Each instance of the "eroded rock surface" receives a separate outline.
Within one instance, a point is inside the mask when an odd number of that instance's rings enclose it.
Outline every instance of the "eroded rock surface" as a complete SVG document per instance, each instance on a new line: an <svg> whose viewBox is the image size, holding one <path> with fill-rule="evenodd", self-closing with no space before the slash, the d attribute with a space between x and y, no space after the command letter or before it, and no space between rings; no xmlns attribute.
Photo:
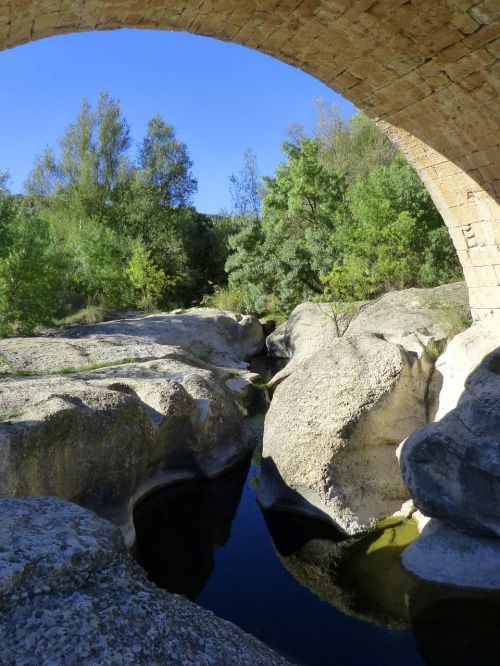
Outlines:
<svg viewBox="0 0 500 666"><path fill-rule="evenodd" d="M385 295L375 301L333 305L306 303L296 308L285 326L266 342L270 348L286 348L291 360L267 385L275 393L266 421L264 441L263 480L259 497L265 507L277 506L322 516L330 519L347 534L357 534L374 526L378 520L393 513L408 497L394 455L400 442L427 422L431 409L428 392L435 354L445 344L458 322L462 325L467 312L467 294L465 282L430 289L410 289Z"/></svg>
<svg viewBox="0 0 500 666"><path fill-rule="evenodd" d="M258 498L265 507L279 506L330 518L343 532L353 535L369 529L380 519L395 512L408 497L394 452L401 440L426 422L425 396L427 379L418 362L400 346L388 342L375 335L365 334L336 339L328 349L296 364L293 372L277 386L265 423L263 458L263 476Z"/></svg>
<svg viewBox="0 0 500 666"><path fill-rule="evenodd" d="M472 534L500 536L500 414L500 322L496 319L479 322L455 338L436 366L444 372L445 380L441 393L445 392L438 415L444 412L444 417L416 432L403 444L400 458L402 474L416 505L425 515L443 520L461 530ZM463 389L453 409L448 409L457 395L457 385Z"/></svg>
<svg viewBox="0 0 500 666"><path fill-rule="evenodd" d="M410 289L389 293L373 301L334 304L322 303L305 303L298 306L292 313L286 325L267 338L266 343L271 354L290 357L291 361L269 384L271 388L290 375L301 360L323 352L332 346L338 337L372 333L391 343L400 345L409 352L420 358L422 364L427 363L427 371L431 371L431 365L422 352L432 343L438 349L443 346L452 334L454 326L463 325L468 311L467 287L463 281L430 289Z"/></svg>
<svg viewBox="0 0 500 666"><path fill-rule="evenodd" d="M203 342L223 345L219 361L245 367L244 357L260 346L263 337L257 335L254 318L214 311L198 316L198 311L138 318L80 329L78 338L31 338L3 340L0 344L10 374L0 380L0 497L31 495L55 495L80 503L119 524L129 541L133 541L132 506L136 499L153 488L177 479L218 475L246 455L249 449L243 422L245 408L251 401L257 376L242 368L216 366L201 359ZM169 338L178 324L177 339L187 347L195 347L196 355L183 349L155 341ZM108 368L91 369L93 364L109 364ZM206 356L216 355L211 346L205 348ZM25 377L26 372L39 373ZM67 374L58 374L64 367Z"/></svg>
<svg viewBox="0 0 500 666"><path fill-rule="evenodd" d="M264 345L263 327L255 317L209 308L192 308L176 310L171 312L106 322L76 328L75 336L80 340L98 338L104 336L108 339L116 338L128 342L132 339L136 344L140 341L159 344L180 346L192 354L217 365L242 368L246 367L244 360L258 353Z"/></svg>
<svg viewBox="0 0 500 666"><path fill-rule="evenodd" d="M426 525L414 548L404 557L405 566L417 575L426 579L473 587L499 587L500 555L500 542L486 537L500 538L500 321L493 317L477 323L454 339L437 363L436 372L442 379L442 387L439 399L438 420L415 432L402 446L400 456L402 473L416 506L438 526L435 530ZM445 552L449 541L449 555L445 560L447 569L436 578L437 564L441 552ZM483 547L489 562L483 571L475 573L474 568L479 561Z"/></svg>
<svg viewBox="0 0 500 666"><path fill-rule="evenodd" d="M34 666L76 663L108 665L125 664L143 664L265 666L286 665L287 661L245 632L182 598L160 590L147 580L144 571L128 556L119 529L86 510L56 498L0 499L0 663L10 666Z"/></svg>

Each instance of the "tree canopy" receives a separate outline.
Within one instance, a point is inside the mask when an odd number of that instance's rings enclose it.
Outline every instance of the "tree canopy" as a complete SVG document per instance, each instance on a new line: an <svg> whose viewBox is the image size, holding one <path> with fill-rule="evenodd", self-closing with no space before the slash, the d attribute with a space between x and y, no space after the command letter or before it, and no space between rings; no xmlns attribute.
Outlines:
<svg viewBox="0 0 500 666"><path fill-rule="evenodd" d="M461 278L457 257L441 218L416 173L373 122L359 113L344 122L335 109L319 104L316 132L308 136L299 125L290 129L283 147L284 159L272 176L260 178L255 152L246 150L241 171L229 177L233 213L208 216L195 210L192 204L197 187L187 146L177 136L174 127L157 114L148 123L146 134L135 151L120 103L104 91L94 108L85 98L76 119L63 132L57 148L46 148L36 159L23 195L10 195L7 174L0 173L0 334L26 333L90 306L105 310L134 307L150 310L207 303L258 314L275 311L285 315L302 300L345 300L369 299L389 290L415 286L430 286Z"/></svg>

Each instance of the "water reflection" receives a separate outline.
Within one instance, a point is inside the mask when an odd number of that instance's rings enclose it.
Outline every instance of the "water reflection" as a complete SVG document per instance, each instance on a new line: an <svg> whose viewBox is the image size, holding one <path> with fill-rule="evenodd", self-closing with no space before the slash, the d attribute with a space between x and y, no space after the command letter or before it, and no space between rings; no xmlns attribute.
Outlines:
<svg viewBox="0 0 500 666"><path fill-rule="evenodd" d="M389 527L367 536L346 538L332 528L313 521L290 514L266 512L266 521L278 555L286 568L299 582L325 601L351 616L395 629L405 628L411 624L407 600L416 583L415 579L404 571L400 565L399 556L405 546L417 536L416 525L411 521Z"/></svg>
<svg viewBox="0 0 500 666"><path fill-rule="evenodd" d="M500 662L500 596L493 594L484 595L483 593L450 588L441 588L437 585L426 589L418 590L409 598L410 614L417 645L428 666L498 666Z"/></svg>
<svg viewBox="0 0 500 666"><path fill-rule="evenodd" d="M200 480L185 482L152 494L134 509L134 520L137 536L136 557L151 578L158 586L194 599L204 587L214 567L214 550L223 546L229 538L232 523L239 503L250 463L250 459L230 473L212 481Z"/></svg>
<svg viewBox="0 0 500 666"><path fill-rule="evenodd" d="M138 506L134 515L138 539L138 559L159 586L184 595L245 629L287 656L292 662L320 666L341 663L350 666L393 664L408 666L491 666L500 664L500 597L421 583L402 569L399 558L401 550L417 533L412 521L389 526L375 533L355 538L345 538L330 525L290 513L261 512L256 503L254 488L258 483L258 454L254 456L248 477L249 463L214 481L193 481L157 492ZM257 418L253 424L256 439L262 427L262 419Z"/></svg>

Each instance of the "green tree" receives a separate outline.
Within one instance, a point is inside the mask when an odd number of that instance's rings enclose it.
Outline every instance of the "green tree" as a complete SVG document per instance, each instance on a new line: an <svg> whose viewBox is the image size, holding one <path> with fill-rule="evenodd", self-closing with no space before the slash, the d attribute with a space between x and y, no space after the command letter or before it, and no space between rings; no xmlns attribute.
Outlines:
<svg viewBox="0 0 500 666"><path fill-rule="evenodd" d="M10 237L12 230L12 224L16 214L17 208L15 200L8 189L9 175L8 173L0 171L0 258L7 251L10 243Z"/></svg>
<svg viewBox="0 0 500 666"><path fill-rule="evenodd" d="M320 158L326 168L337 170L344 174L348 185L360 178L366 178L373 169L379 166L389 166L399 152L384 133L379 130L376 123L363 114L358 112L351 116L348 121L343 121L336 103L327 108L323 100L319 99L316 103L316 130L314 138L318 142Z"/></svg>
<svg viewBox="0 0 500 666"><path fill-rule="evenodd" d="M233 215L237 216L246 217L250 216L260 218L261 216L262 195L263 191L262 181L259 174L256 155L252 148L247 148L244 154L244 165L238 174L232 174L230 177L230 192L233 208Z"/></svg>
<svg viewBox="0 0 500 666"><path fill-rule="evenodd" d="M0 261L0 335L8 335L14 333L31 333L36 325L52 323L54 317L58 316L64 311L61 296L65 271L64 260L54 242L50 227L47 222L36 216L18 215L11 234L9 247L3 251Z"/></svg>
<svg viewBox="0 0 500 666"><path fill-rule="evenodd" d="M279 165L274 178L264 178L263 217L262 221L255 218L243 225L241 231L231 239L230 244L235 253L227 260L226 269L230 273L229 282L230 286L242 293L245 304L250 311L262 312L271 294L276 298L281 309L288 311L303 300L307 300L324 291L319 275L329 269L335 255L335 246L332 241L337 211L342 202L344 190L344 176L336 171L329 171L320 163L318 143L311 139L303 138L297 146L289 142L282 146L288 161Z"/></svg>
<svg viewBox="0 0 500 666"><path fill-rule="evenodd" d="M197 189L197 183L191 173L192 163L188 155L187 146L176 138L174 127L163 120L160 115L156 115L149 122L146 136L143 141L139 157L139 166L143 173L143 182L151 186L154 190L158 202L163 206L172 207L189 205Z"/></svg>
<svg viewBox="0 0 500 666"><path fill-rule="evenodd" d="M112 228L104 225L99 220L88 218L83 225L73 224L60 247L67 257L68 268L67 275L68 289L70 293L79 295L86 305L102 305L108 308L127 307L133 303L133 295L131 285L125 270L132 252L133 242L128 236L120 234Z"/></svg>
<svg viewBox="0 0 500 666"><path fill-rule="evenodd" d="M374 168L367 178L357 180L348 191L348 210L337 230L336 241L342 258L334 264L325 281L332 296L339 299L369 298L387 291L416 286L427 286L460 278L460 269L455 251L438 212L418 176L403 157L399 156L388 166Z"/></svg>
<svg viewBox="0 0 500 666"><path fill-rule="evenodd" d="M123 196L123 189L127 187L132 168L127 155L131 142L128 125L122 115L118 101L112 99L106 91L99 96L97 107L94 111L87 99L83 99L77 121L67 127L59 144L60 152L59 156L49 147L36 159L35 165L26 183L26 190L28 194L40 196L51 196L51 204L58 204L65 208L70 207L81 212L85 217L112 220L113 204Z"/></svg>
<svg viewBox="0 0 500 666"><path fill-rule="evenodd" d="M157 306L160 298L164 293L167 286L167 279L163 271L155 266L150 257L150 253L146 249L140 241L136 241L133 248L132 254L127 267L126 272L136 293L136 302L138 306L147 310L152 310Z"/></svg>

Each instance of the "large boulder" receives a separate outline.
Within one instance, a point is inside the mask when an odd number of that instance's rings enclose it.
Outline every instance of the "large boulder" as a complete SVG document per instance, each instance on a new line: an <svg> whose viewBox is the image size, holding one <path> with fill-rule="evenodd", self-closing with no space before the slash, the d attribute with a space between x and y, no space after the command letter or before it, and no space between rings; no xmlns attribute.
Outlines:
<svg viewBox="0 0 500 666"><path fill-rule="evenodd" d="M436 374L442 385L439 401L438 420L417 431L403 443L400 453L401 471L416 506L426 515L432 517L433 528L426 529L404 559L405 566L418 576L428 580L473 587L497 587L500 568L500 542L491 538L500 536L500 322L497 317L491 317L475 324L452 341L445 353L438 361ZM482 571L479 564L483 551L488 560ZM444 571L437 574L439 560Z"/></svg>
<svg viewBox="0 0 500 666"><path fill-rule="evenodd" d="M266 345L270 356L286 358L298 357L307 358L329 346L332 340L344 335L356 313L368 302L345 303L335 304L324 302L319 303L307 302L298 305L292 312L286 322L282 324L266 338Z"/></svg>
<svg viewBox="0 0 500 666"><path fill-rule="evenodd" d="M286 356L291 359L290 363L272 379L269 385L271 389L284 378L290 375L301 360L322 352L332 346L339 337L371 333L402 347L419 358L426 366L426 372L431 372L432 360L460 328L466 326L468 310L468 297L465 281L428 289L409 289L388 293L373 301L363 301L352 303L305 303L297 306L284 326L266 339L267 348L277 356ZM279 351L285 350L286 354Z"/></svg>
<svg viewBox="0 0 500 666"><path fill-rule="evenodd" d="M412 543L404 550L401 558L404 567L419 578L434 583L487 590L500 590L500 540L495 538L479 537L465 534L438 520L431 519L426 525L418 539Z"/></svg>
<svg viewBox="0 0 500 666"><path fill-rule="evenodd" d="M427 289L414 288L388 293L365 305L353 319L346 332L347 335L359 334L368 332L380 335L387 341L402 345L405 349L420 356L431 341L435 344L444 343L450 338L467 325L468 303L468 295L465 281Z"/></svg>
<svg viewBox="0 0 500 666"><path fill-rule="evenodd" d="M414 433L402 446L400 457L402 474L417 507L426 515L443 520L463 531L486 536L500 535L500 329L496 325L498 320L483 320L453 340L439 367L446 373L443 389L453 386L454 377L463 389L454 409L447 409L457 397L456 389L452 388L443 402L441 411L446 413L441 419Z"/></svg>
<svg viewBox="0 0 500 666"><path fill-rule="evenodd" d="M293 372L277 384L265 424L263 455L263 471L258 500L266 507L279 506L331 519L344 533L353 535L374 527L378 520L395 512L407 497L395 454L396 448L403 439L426 422L426 393L428 376L418 360L401 347L372 334L337 338L328 348L296 363Z"/></svg>
<svg viewBox="0 0 500 666"><path fill-rule="evenodd" d="M151 343L180 346L188 352L214 364L230 367L242 368L247 366L245 360L258 353L264 347L264 336L262 326L255 317L209 308L193 308L185 310L176 310L169 313L162 313L141 317L133 317L84 326L63 333L63 337L76 337L81 341L85 339L105 338L118 342ZM0 344L0 353L4 352Z"/></svg>
<svg viewBox="0 0 500 666"><path fill-rule="evenodd" d="M74 663L97 664L104 666L145 664L200 665L286 666L286 660L240 629L181 597L160 590L147 580L145 573L129 556L118 529L89 511L55 498L24 498L0 502L0 663L27 666Z"/></svg>
<svg viewBox="0 0 500 666"><path fill-rule="evenodd" d="M250 382L243 378L234 387L234 372L207 364L179 348L161 345L161 359L139 363L126 363L72 374L23 377L6 377L0 383L0 497L31 495L57 495L91 508L121 526L128 542L133 542L132 506L143 494L177 479L218 475L248 454L249 446L243 422L243 411L236 400Z"/></svg>
<svg viewBox="0 0 500 666"><path fill-rule="evenodd" d="M468 295L465 281L428 289L414 288L388 293L373 301L363 301L348 303L302 303L293 310L288 320L267 337L266 344L270 356L289 358L296 356L308 357L330 345L333 340L346 334L375 333L420 355L430 341L443 342L456 332L456 328L466 319L468 311Z"/></svg>
<svg viewBox="0 0 500 666"><path fill-rule="evenodd" d="M475 323L468 329L455 336L449 343L444 353L437 359L432 380L431 393L436 396L435 413L435 421L439 420L456 407L460 400L468 396L477 395L486 389L485 383L497 382L498 370L494 373L483 360L500 348L500 314Z"/></svg>

